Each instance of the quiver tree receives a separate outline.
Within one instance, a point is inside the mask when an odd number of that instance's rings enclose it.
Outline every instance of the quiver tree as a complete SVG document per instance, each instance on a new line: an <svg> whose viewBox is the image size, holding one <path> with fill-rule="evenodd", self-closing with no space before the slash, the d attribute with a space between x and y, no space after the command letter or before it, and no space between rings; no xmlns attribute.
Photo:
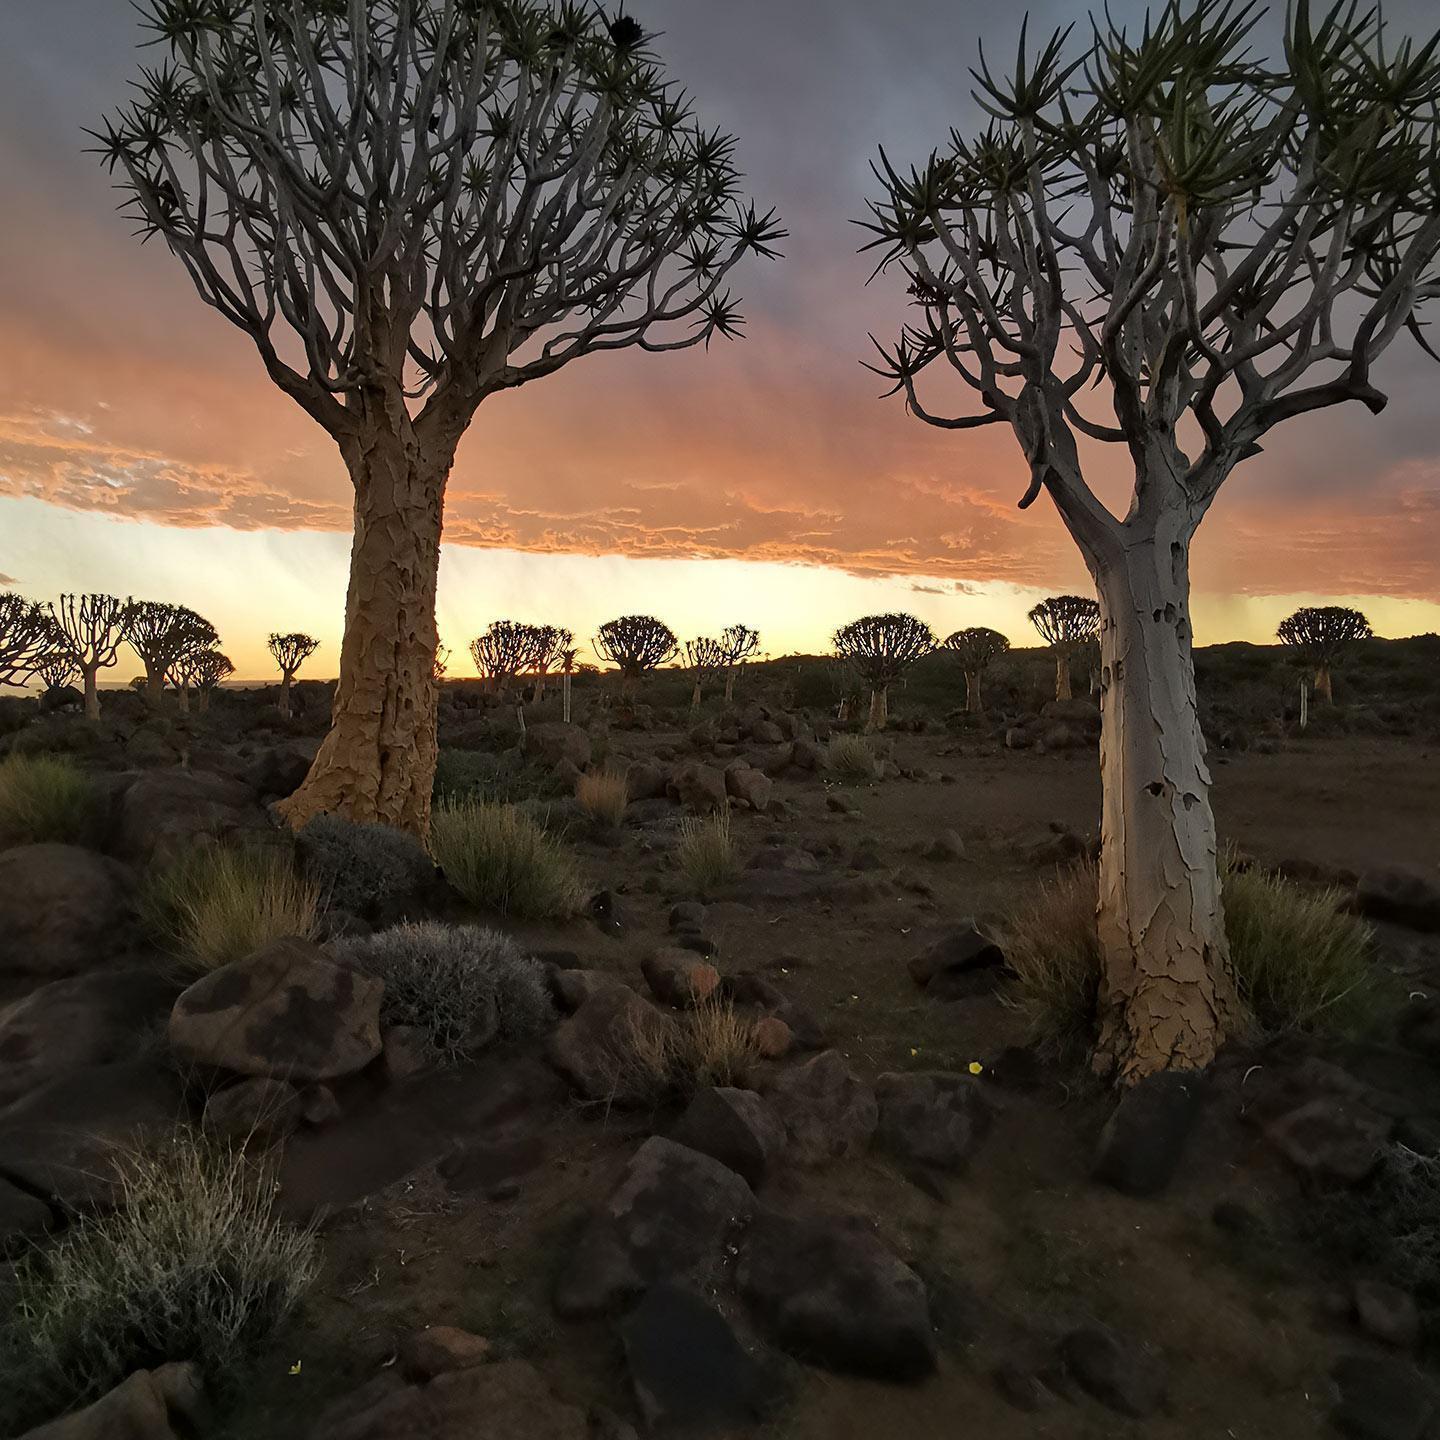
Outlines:
<svg viewBox="0 0 1440 1440"><path fill-rule="evenodd" d="M679 643L670 628L656 618L645 615L628 615L605 622L592 642L592 647L599 658L616 666L620 672L622 694L629 694L640 677L676 656Z"/></svg>
<svg viewBox="0 0 1440 1440"><path fill-rule="evenodd" d="M741 666L758 651L760 640L759 632L742 624L735 624L725 628L718 640L723 653L723 666L725 677L724 700L728 703L733 701L735 682Z"/></svg>
<svg viewBox="0 0 1440 1440"><path fill-rule="evenodd" d="M578 651L572 644L559 651L556 662L562 677L562 721L567 724L571 722L571 701L572 677L575 670L575 663Z"/></svg>
<svg viewBox="0 0 1440 1440"><path fill-rule="evenodd" d="M1047 493L1084 557L1100 598L1103 803L1098 922L1102 958L1097 1065L1131 1081L1159 1069L1203 1067L1242 1019L1224 932L1209 778L1195 703L1189 594L1190 542L1225 478L1282 422L1351 400L1378 414L1387 399L1374 383L1374 362L1407 329L1423 345L1418 312L1440 292L1436 46L1382 38L1376 10L1337 4L1317 24L1305 0L1288 7L1274 60L1248 48L1262 9L1200 0L1168 4L1133 38L1102 14L1071 53L1068 30L1020 55L1012 78L977 72L989 124L972 138L958 134L907 175L882 158L870 222L885 265L902 270L919 313L879 366L921 420L950 429L1009 425L1030 472L1021 507ZM1123 515L1104 506L1083 471L1080 440L1112 446L1134 475ZM939 410L919 390L932 366L971 395L972 405Z"/></svg>
<svg viewBox="0 0 1440 1440"><path fill-rule="evenodd" d="M698 709L702 700L702 689L705 681L725 668L726 654L722 641L707 637L698 637L685 643L684 649L685 667L691 671L693 680L691 703L692 710Z"/></svg>
<svg viewBox="0 0 1440 1440"><path fill-rule="evenodd" d="M470 651L478 673L491 680L493 688L499 693L505 693L516 676L533 663L537 648L537 632L535 627L510 620L497 620L491 624L483 634L471 642Z"/></svg>
<svg viewBox="0 0 1440 1440"><path fill-rule="evenodd" d="M573 649L574 637L569 629L549 625L533 627L534 632L530 667L533 671L532 703L537 703L543 698L545 683L548 673L559 666L566 651Z"/></svg>
<svg viewBox="0 0 1440 1440"><path fill-rule="evenodd" d="M273 633L269 636L268 647L281 672L281 692L279 706L282 715L289 718L292 708L291 699L293 682L301 666L320 646L319 640L303 632L294 632L286 634Z"/></svg>
<svg viewBox="0 0 1440 1440"><path fill-rule="evenodd" d="M145 694L150 703L158 705L177 662L194 652L215 647L219 638L213 626L201 616L186 607L151 601L129 601L123 609L120 624L122 636L139 657L145 669ZM187 687L180 683L181 708L188 708Z"/></svg>
<svg viewBox="0 0 1440 1440"><path fill-rule="evenodd" d="M80 672L68 651L53 644L34 672L36 677L48 692L62 690L71 685L80 677Z"/></svg>
<svg viewBox="0 0 1440 1440"><path fill-rule="evenodd" d="M99 719L98 674L100 669L113 667L117 663L118 650L123 638L123 621L129 602L107 594L90 593L81 595L65 594L50 608L58 634L57 644L82 679L86 716L92 720Z"/></svg>
<svg viewBox="0 0 1440 1440"><path fill-rule="evenodd" d="M1369 621L1361 612L1346 607L1328 606L1324 607L1303 607L1281 621L1276 633L1282 643L1296 650L1303 664L1313 671L1315 691L1328 702L1333 699L1331 671L1334 664L1353 643L1371 638L1373 634Z"/></svg>
<svg viewBox="0 0 1440 1440"><path fill-rule="evenodd" d="M1073 694L1071 670L1072 660L1089 643L1097 638L1100 627L1100 607L1094 599L1073 595L1049 597L1028 611L1028 617L1054 654L1056 667L1056 700L1070 700Z"/></svg>
<svg viewBox="0 0 1440 1440"><path fill-rule="evenodd" d="M227 656L215 649L211 648L194 651L182 658L176 666L183 692L191 686L197 691L197 708L202 714L209 711L212 693L226 679L233 675L235 667Z"/></svg>
<svg viewBox="0 0 1440 1440"><path fill-rule="evenodd" d="M952 633L943 642L943 647L957 657L964 675L966 688L966 711L972 715L983 712L982 682L985 671L1010 650L1010 641L1001 633L985 627L974 627Z"/></svg>
<svg viewBox="0 0 1440 1440"><path fill-rule="evenodd" d="M450 656L450 648L442 643L437 643L432 670L434 680L437 686L446 678Z"/></svg>
<svg viewBox="0 0 1440 1440"><path fill-rule="evenodd" d="M866 731L884 730L888 719L888 690L908 666L934 649L937 640L927 624L908 614L894 613L863 617L842 627L834 633L833 644L836 655L849 664L871 691Z"/></svg>
<svg viewBox="0 0 1440 1440"><path fill-rule="evenodd" d="M95 138L145 235L159 235L184 266L202 298L251 338L271 379L334 438L355 486L355 529L333 724L302 787L280 807L294 825L321 811L425 831L436 757L435 598L444 493L458 443L487 397L546 376L582 355L630 346L662 352L737 333L742 323L725 281L746 253L769 255L783 231L742 199L731 139L699 128L681 92L667 84L639 23L582 0L138 0L163 59L139 74L137 100L106 120Z"/></svg>
<svg viewBox="0 0 1440 1440"><path fill-rule="evenodd" d="M16 687L23 686L53 652L54 634L52 618L44 608L12 592L0 592L0 684Z"/></svg>

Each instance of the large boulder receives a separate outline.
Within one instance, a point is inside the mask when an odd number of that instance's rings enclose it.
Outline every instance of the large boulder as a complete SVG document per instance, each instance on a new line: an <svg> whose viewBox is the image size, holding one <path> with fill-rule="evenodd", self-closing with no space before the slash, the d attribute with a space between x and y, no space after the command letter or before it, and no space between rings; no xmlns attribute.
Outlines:
<svg viewBox="0 0 1440 1440"><path fill-rule="evenodd" d="M398 1387L383 1379L377 1387L365 1387L341 1401L309 1434L312 1440L463 1440L592 1440L586 1412L557 1398L539 1372L520 1359L450 1370L423 1384Z"/></svg>
<svg viewBox="0 0 1440 1440"><path fill-rule="evenodd" d="M617 983L595 987L574 1012L553 1031L548 1042L548 1058L583 1098L594 1101L624 1100L644 1096L647 1081L638 1051L663 1049L667 1031L676 1023L628 987Z"/></svg>
<svg viewBox="0 0 1440 1440"><path fill-rule="evenodd" d="M726 768L725 782L728 795L757 811L763 811L769 803L774 788L771 779L759 769L738 763Z"/></svg>
<svg viewBox="0 0 1440 1440"><path fill-rule="evenodd" d="M136 1371L117 1387L91 1405L27 1432L21 1440L175 1440L196 1433L202 1407L203 1391L197 1368L191 1363L169 1363L149 1371Z"/></svg>
<svg viewBox="0 0 1440 1440"><path fill-rule="evenodd" d="M1165 1190L1179 1165L1186 1144L1199 1115L1204 1093L1204 1078L1202 1073L1173 1071L1150 1075L1124 1092L1102 1130L1091 1172L1093 1178L1135 1198L1154 1195Z"/></svg>
<svg viewBox="0 0 1440 1440"><path fill-rule="evenodd" d="M74 975L112 959L132 917L131 894L134 886L123 868L107 858L80 847L57 844L37 844L0 851L0 975L40 976L48 979Z"/></svg>
<svg viewBox="0 0 1440 1440"><path fill-rule="evenodd" d="M918 1276L866 1230L838 1223L764 1212L755 1220L742 1247L737 1274L739 1288L782 1348L799 1358L836 1370L900 1381L919 1380L935 1369L936 1353L925 1288Z"/></svg>
<svg viewBox="0 0 1440 1440"><path fill-rule="evenodd" d="M784 1070L773 1082L767 1095L786 1131L791 1155L801 1164L816 1165L861 1153L868 1147L878 1124L878 1109L874 1091L855 1075L838 1051L828 1049L802 1064Z"/></svg>
<svg viewBox="0 0 1440 1440"><path fill-rule="evenodd" d="M967 920L934 941L907 962L908 972L916 984L941 998L962 994L968 982L964 979L978 972L997 973L1004 964L1005 956L998 944L971 921Z"/></svg>
<svg viewBox="0 0 1440 1440"><path fill-rule="evenodd" d="M672 1140L717 1160L744 1178L751 1186L759 1186L788 1141L784 1127L769 1104L755 1092L731 1087L707 1087L697 1092L671 1133Z"/></svg>
<svg viewBox="0 0 1440 1440"><path fill-rule="evenodd" d="M229 841L268 834L275 828L250 787L237 779L208 772L173 768L143 772L122 792L119 802L119 839L124 853L138 863L154 861L171 862L196 845L210 841Z"/></svg>
<svg viewBox="0 0 1440 1440"><path fill-rule="evenodd" d="M295 937L276 941L195 981L176 1001L169 1024L170 1043L177 1058L186 1064L301 1083L339 1078L360 1071L381 1053L379 1014L384 982L359 970L334 963L317 946Z"/></svg>
<svg viewBox="0 0 1440 1440"><path fill-rule="evenodd" d="M543 763L554 766L566 761L581 771L591 763L593 749L590 736L581 726L560 721L533 724L526 729L525 748L527 753L540 759Z"/></svg>
<svg viewBox="0 0 1440 1440"><path fill-rule="evenodd" d="M753 1192L741 1177L710 1157L661 1137L650 1137L633 1156L618 1188L590 1221L554 1295L557 1311L566 1318L594 1316L619 1308L659 1281L683 1278L715 1261L729 1237L749 1220L754 1208Z"/></svg>
<svg viewBox="0 0 1440 1440"><path fill-rule="evenodd" d="M44 1201L0 1177L0 1259L24 1247L47 1232L54 1223L54 1215L49 1205Z"/></svg>
<svg viewBox="0 0 1440 1440"><path fill-rule="evenodd" d="M668 774L661 766L645 761L635 761L630 764L626 772L626 786L628 798L632 803L661 799L667 795Z"/></svg>
<svg viewBox="0 0 1440 1440"><path fill-rule="evenodd" d="M697 815L727 810L728 796L725 773L716 767L693 761L678 768L671 775L670 786L680 804Z"/></svg>
<svg viewBox="0 0 1440 1440"><path fill-rule="evenodd" d="M163 1021L173 1001L176 987L163 977L143 969L120 969L51 981L0 1010L0 1109L55 1077L75 1069L132 1059L150 1029Z"/></svg>
<svg viewBox="0 0 1440 1440"><path fill-rule="evenodd" d="M1377 1112L1356 1098L1330 1095L1317 1098L1279 1116L1264 1126L1266 1137L1299 1171L1313 1179L1352 1185L1362 1182L1375 1170L1394 1125L1393 1119Z"/></svg>
<svg viewBox="0 0 1440 1440"><path fill-rule="evenodd" d="M878 1105L877 1144L905 1160L950 1171L962 1170L991 1126L992 1112L973 1076L939 1071L882 1074L876 1081L875 1094Z"/></svg>
<svg viewBox="0 0 1440 1440"><path fill-rule="evenodd" d="M694 950L675 946L664 946L650 953L641 963L642 973L652 993L662 1003L685 1009L691 1008L709 998L720 986L720 976L715 967L704 961Z"/></svg>
<svg viewBox="0 0 1440 1440"><path fill-rule="evenodd" d="M175 1075L143 1061L72 1070L30 1092L0 1113L0 1174L25 1190L67 1209L112 1206L120 1198L120 1168L125 1153L137 1145L169 1135L185 1113L183 1096Z"/></svg>

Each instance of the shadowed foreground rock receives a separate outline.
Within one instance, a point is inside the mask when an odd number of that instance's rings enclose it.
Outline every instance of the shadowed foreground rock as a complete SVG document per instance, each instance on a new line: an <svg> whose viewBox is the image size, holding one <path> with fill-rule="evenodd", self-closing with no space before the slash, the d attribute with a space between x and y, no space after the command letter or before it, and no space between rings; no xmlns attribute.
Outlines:
<svg viewBox="0 0 1440 1440"><path fill-rule="evenodd" d="M113 861L78 846L40 844L13 848L0 853L0 973L54 978L74 975L104 963L113 954L117 936L130 920L129 879L124 869Z"/></svg>
<svg viewBox="0 0 1440 1440"><path fill-rule="evenodd" d="M201 1432L196 1428L203 1397L196 1369L190 1364L171 1363L149 1371L138 1371L94 1404L27 1432L22 1440L176 1440Z"/></svg>

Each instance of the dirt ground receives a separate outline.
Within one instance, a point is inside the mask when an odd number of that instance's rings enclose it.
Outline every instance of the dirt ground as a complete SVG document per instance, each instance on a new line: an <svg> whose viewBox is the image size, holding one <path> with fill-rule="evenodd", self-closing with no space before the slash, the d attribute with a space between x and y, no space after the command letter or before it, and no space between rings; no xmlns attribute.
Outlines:
<svg viewBox="0 0 1440 1440"><path fill-rule="evenodd" d="M1080 1074L1041 1071L1028 1086L989 1081L999 1120L966 1176L922 1185L879 1158L773 1176L759 1198L782 1207L863 1215L926 1278L943 1352L939 1374L916 1387L874 1383L792 1365L789 1402L754 1433L776 1440L956 1440L956 1436L1272 1440L1307 1440L1324 1432L1334 1359L1365 1346L1328 1298L1341 1279L1294 1237L1286 1220L1295 1182L1233 1119L1242 1071L1234 1064L1216 1078L1217 1093L1168 1195L1133 1201L1086 1180L1089 1157L1110 1100ZM393 1361L397 1336L423 1324L458 1323L535 1362L569 1398L633 1414L618 1336L610 1324L558 1322L548 1295L585 1211L611 1186L638 1139L668 1119L573 1105L538 1062L499 1056L460 1077L434 1077L374 1101L369 1117L287 1154L287 1192L301 1203L328 1199L323 1273L306 1310L262 1361L226 1434L241 1440L303 1435L322 1405ZM778 782L790 819L736 813L735 836L747 856L775 843L817 851L836 878L869 849L881 858L841 899L777 900L745 892L709 908L721 971L760 970L813 1010L860 1073L989 1065L1024 1038L1017 1015L993 995L942 1004L914 988L904 964L928 940L966 915L1002 928L1045 876L1029 851L1056 823L1085 834L1098 826L1099 778L1093 753L1013 753L940 735L894 736L893 759L933 777L844 788L857 813L831 810L821 780ZM1440 753L1411 741L1354 738L1214 759L1215 801L1223 838L1264 860L1356 872L1378 863L1440 864ZM1172 1377L1167 1413L1134 1423L1082 1397L1034 1415L1019 1412L997 1391L992 1372L1086 1320L1101 1321L1159 1351ZM538 951L562 951L638 982L638 960L665 936L668 908L682 893L670 853L674 822L628 828L615 844L583 846L587 872L619 895L622 926L609 934L588 921L522 932ZM1255 1253L1211 1222L1217 1200L1238 1198L1274 1220L1274 1243ZM1385 958L1414 975L1440 977L1440 960L1415 937L1385 937ZM964 841L963 859L927 860L924 850L947 829ZM615 750L635 757L679 737L617 734Z"/></svg>

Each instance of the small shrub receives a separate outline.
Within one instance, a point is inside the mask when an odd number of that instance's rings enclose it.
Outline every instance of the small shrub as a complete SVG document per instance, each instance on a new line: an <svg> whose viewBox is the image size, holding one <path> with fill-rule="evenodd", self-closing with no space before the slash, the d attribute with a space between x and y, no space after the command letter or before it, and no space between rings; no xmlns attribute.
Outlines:
<svg viewBox="0 0 1440 1440"><path fill-rule="evenodd" d="M1222 875L1226 931L1240 994L1262 1033L1271 1036L1290 1032L1344 1038L1363 1033L1375 1024L1386 1002L1369 955L1370 930L1362 921L1341 911L1339 891L1312 891L1283 878L1237 867L1228 861ZM1093 1040L1101 967L1095 917L1096 877L1093 868L1077 867L1043 888L1035 905L1012 921L1006 957L1015 977L1007 998L1027 1017L1032 1036L1060 1054L1074 1054Z"/></svg>
<svg viewBox="0 0 1440 1440"><path fill-rule="evenodd" d="M872 782L878 777L879 767L876 754L866 739L858 734L841 734L834 735L827 746L826 763L829 772L841 778L861 782Z"/></svg>
<svg viewBox="0 0 1440 1440"><path fill-rule="evenodd" d="M575 797L582 810L594 820L609 827L618 827L622 822L628 801L628 786L625 774L607 770L599 770L582 774L576 782Z"/></svg>
<svg viewBox="0 0 1440 1440"><path fill-rule="evenodd" d="M99 794L91 777L70 762L50 756L13 754L0 761L0 848L37 843L83 844L95 835L101 808Z"/></svg>
<svg viewBox="0 0 1440 1440"><path fill-rule="evenodd" d="M417 1026L424 1030L437 1057L445 1064L458 1064L496 1037L511 1040L526 1039L547 1030L555 1018L543 967L498 931L476 926L451 927L436 923L404 924L369 936L347 940L332 947L342 958L385 981L381 1018L386 1025Z"/></svg>
<svg viewBox="0 0 1440 1440"><path fill-rule="evenodd" d="M527 919L564 919L577 913L589 893L573 855L529 817L510 806L486 802L464 801L443 803L432 816L430 851L456 890L471 904L506 915Z"/></svg>
<svg viewBox="0 0 1440 1440"><path fill-rule="evenodd" d="M613 1099L658 1104L674 1099L685 1100L704 1087L741 1085L760 1057L752 1019L736 1011L729 1001L712 996L666 1025L653 1025L631 1021L614 1055Z"/></svg>
<svg viewBox="0 0 1440 1440"><path fill-rule="evenodd" d="M122 1204L114 1213L76 1218L58 1242L25 1256L15 1267L12 1301L0 1338L0 1393L7 1394L22 1429L52 1414L90 1402L136 1371L172 1360L193 1360L211 1385L224 1390L239 1368L293 1310L317 1271L314 1237L275 1215L273 1178L239 1154L183 1131L161 1146L126 1155L121 1164Z"/></svg>
<svg viewBox="0 0 1440 1440"><path fill-rule="evenodd" d="M297 874L289 850L211 847L190 851L180 861L148 876L141 895L141 913L152 932L179 960L185 969L203 973L241 958L271 941L290 936L313 938L318 934L320 903L315 885Z"/></svg>
<svg viewBox="0 0 1440 1440"><path fill-rule="evenodd" d="M732 835L730 814L727 810L701 817L687 817L683 820L676 855L680 869L692 888L698 893L704 894L734 878L739 871Z"/></svg>
<svg viewBox="0 0 1440 1440"><path fill-rule="evenodd" d="M327 905L370 919L391 919L434 880L434 863L418 840L404 832L381 824L360 824L337 816L319 815L307 822L296 835L305 873Z"/></svg>
<svg viewBox="0 0 1440 1440"><path fill-rule="evenodd" d="M442 749L439 754L433 791L436 802L450 803L469 800L509 804L563 798L568 792L568 786L554 769L540 764L517 749L507 748L495 753L476 750ZM508 736L504 742L508 748L514 741Z"/></svg>

